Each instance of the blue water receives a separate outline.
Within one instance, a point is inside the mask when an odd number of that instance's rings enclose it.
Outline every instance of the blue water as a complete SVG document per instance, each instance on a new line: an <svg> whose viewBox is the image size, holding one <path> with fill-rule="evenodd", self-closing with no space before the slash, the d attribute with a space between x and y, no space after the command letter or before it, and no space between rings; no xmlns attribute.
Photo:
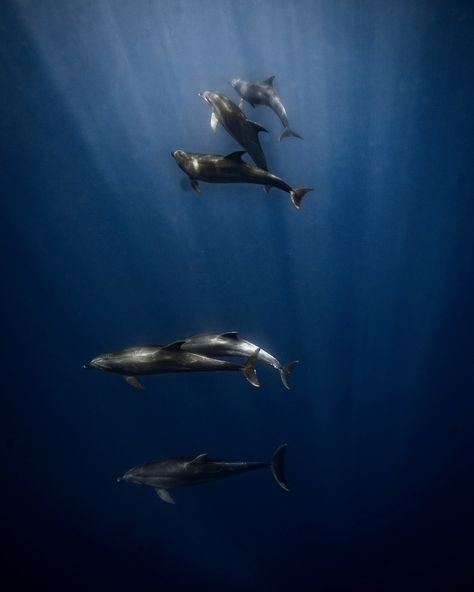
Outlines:
<svg viewBox="0 0 474 592"><path fill-rule="evenodd" d="M1 7L1 223L3 340L1 436L2 442L2 536L11 573L22 584L50 590L215 590L304 591L473 590L473 385L473 263L474 11L470 2L419 1L191 0L67 2L5 0ZM271 169L294 186L314 186L298 212L285 193L274 189L267 197L257 185L202 185L202 196L186 190L170 150L227 153L239 148L221 127L215 136L209 128L210 110L196 93L215 88L238 100L227 81L234 77L257 80L273 75L293 128L305 137L276 142L282 126L270 109L245 107L246 114L271 131L261 139ZM144 391L134 391L117 376L81 368L84 362L100 352L137 343L165 343L196 332L237 330L284 361L301 360L287 392L273 369L259 364L260 390L254 389L237 373L146 377ZM151 458L202 453L237 459L267 460L281 442L288 442L287 473L291 493L280 490L266 470L175 493L176 506L162 503L152 490L115 482L126 469Z"/></svg>

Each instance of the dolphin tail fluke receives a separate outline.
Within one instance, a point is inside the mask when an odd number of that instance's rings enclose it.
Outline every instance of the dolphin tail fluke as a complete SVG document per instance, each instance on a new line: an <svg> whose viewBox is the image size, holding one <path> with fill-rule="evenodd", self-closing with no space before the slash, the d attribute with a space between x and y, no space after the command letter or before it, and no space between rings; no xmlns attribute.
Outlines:
<svg viewBox="0 0 474 592"><path fill-rule="evenodd" d="M279 141L281 141L286 138L291 137L295 137L300 139L304 138L299 134L288 127L286 127L282 132L279 137Z"/></svg>
<svg viewBox="0 0 474 592"><path fill-rule="evenodd" d="M308 187L304 188L295 189L291 190L290 195L291 199L293 203L298 210L301 206L301 202L303 198L308 192L312 191L312 188Z"/></svg>
<svg viewBox="0 0 474 592"><path fill-rule="evenodd" d="M253 354L249 357L246 363L242 368L242 371L245 377L252 385L256 387L261 387L256 373L256 364L260 352L260 348L257 348Z"/></svg>
<svg viewBox="0 0 474 592"><path fill-rule="evenodd" d="M287 448L287 442L278 447L274 453L270 466L273 475L278 484L286 491L289 491L289 488L286 479L284 468L285 453Z"/></svg>
<svg viewBox="0 0 474 592"><path fill-rule="evenodd" d="M281 367L279 371L280 371L280 376L283 384L289 391L290 389L289 380L291 373L293 369L299 362L300 361L293 361Z"/></svg>

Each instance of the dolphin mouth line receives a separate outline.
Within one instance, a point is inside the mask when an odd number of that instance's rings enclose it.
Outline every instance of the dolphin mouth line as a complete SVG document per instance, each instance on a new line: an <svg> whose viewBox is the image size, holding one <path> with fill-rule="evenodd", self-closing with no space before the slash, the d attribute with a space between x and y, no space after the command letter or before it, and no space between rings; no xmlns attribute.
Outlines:
<svg viewBox="0 0 474 592"><path fill-rule="evenodd" d="M197 95L207 102L209 105L210 103L209 97L205 96L204 97L204 92L199 92L201 93L197 93L199 94Z"/></svg>

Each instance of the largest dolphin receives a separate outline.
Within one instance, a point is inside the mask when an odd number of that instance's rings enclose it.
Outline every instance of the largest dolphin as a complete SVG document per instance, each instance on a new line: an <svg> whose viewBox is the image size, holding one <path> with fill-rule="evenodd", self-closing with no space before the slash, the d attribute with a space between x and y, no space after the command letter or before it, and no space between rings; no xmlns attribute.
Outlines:
<svg viewBox="0 0 474 592"><path fill-rule="evenodd" d="M281 121L284 127L283 131L280 135L279 140L292 136L302 139L302 136L289 128L287 114L279 96L273 87L273 82L275 75L259 82L252 82L239 79L233 79L230 84L241 97L240 108L245 100L254 107L257 105L265 105L272 109L277 115Z"/></svg>
<svg viewBox="0 0 474 592"><path fill-rule="evenodd" d="M161 460L156 460L139 465L129 470L116 481L123 481L141 485L145 485L154 488L158 496L164 501L171 504L176 503L169 492L170 489L213 481L257 469L270 468L276 481L284 490L289 491L284 471L284 456L288 444L282 444L275 452L271 462L261 462L233 461L221 459L212 459L205 453L196 456L178 457Z"/></svg>
<svg viewBox="0 0 474 592"><path fill-rule="evenodd" d="M158 345L146 345L115 350L96 357L85 364L85 368L95 368L122 375L128 384L139 389L144 388L136 376L154 374L192 372L217 371L241 371L249 382L254 386L260 386L255 370L255 366L259 353L258 349L250 356L244 365L232 363L197 354L180 350L182 342L174 342L166 346L162 347Z"/></svg>
<svg viewBox="0 0 474 592"><path fill-rule="evenodd" d="M258 358L277 369L279 371L282 382L287 389L290 389L289 382L289 378L292 370L299 361L294 361L284 365L281 364L278 359L263 349L244 339L236 332L231 331L223 333L203 333L194 335L186 338L181 346L181 350L211 356L248 356L257 350L259 351Z"/></svg>
<svg viewBox="0 0 474 592"><path fill-rule="evenodd" d="M211 108L212 112L211 121L211 126L214 132L219 121L226 130L245 150L252 158L257 166L267 171L267 166L266 159L259 141L258 132L268 132L264 127L259 124L248 119L238 106L225 95L216 91L205 91L199 94L208 104Z"/></svg>
<svg viewBox="0 0 474 592"><path fill-rule="evenodd" d="M298 210L305 194L313 189L309 187L295 189L291 188L286 182L272 173L243 161L241 157L246 151L237 151L225 156L209 154L191 153L181 150L177 150L171 153L180 168L188 175L195 190L200 193L198 180L211 183L246 183L259 184L265 187L275 187L289 194L294 205Z"/></svg>

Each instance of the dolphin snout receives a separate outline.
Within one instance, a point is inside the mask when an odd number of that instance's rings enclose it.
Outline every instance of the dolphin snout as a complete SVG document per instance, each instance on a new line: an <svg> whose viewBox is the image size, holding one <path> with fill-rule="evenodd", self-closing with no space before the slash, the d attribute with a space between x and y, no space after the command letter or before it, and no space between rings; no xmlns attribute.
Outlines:
<svg viewBox="0 0 474 592"><path fill-rule="evenodd" d="M117 478L117 482L133 482L134 474L134 473L133 469L132 469L128 471L120 477Z"/></svg>
<svg viewBox="0 0 474 592"><path fill-rule="evenodd" d="M84 364L83 368L89 368L106 369L110 366L109 365L106 359L102 357L97 357L93 359Z"/></svg>

